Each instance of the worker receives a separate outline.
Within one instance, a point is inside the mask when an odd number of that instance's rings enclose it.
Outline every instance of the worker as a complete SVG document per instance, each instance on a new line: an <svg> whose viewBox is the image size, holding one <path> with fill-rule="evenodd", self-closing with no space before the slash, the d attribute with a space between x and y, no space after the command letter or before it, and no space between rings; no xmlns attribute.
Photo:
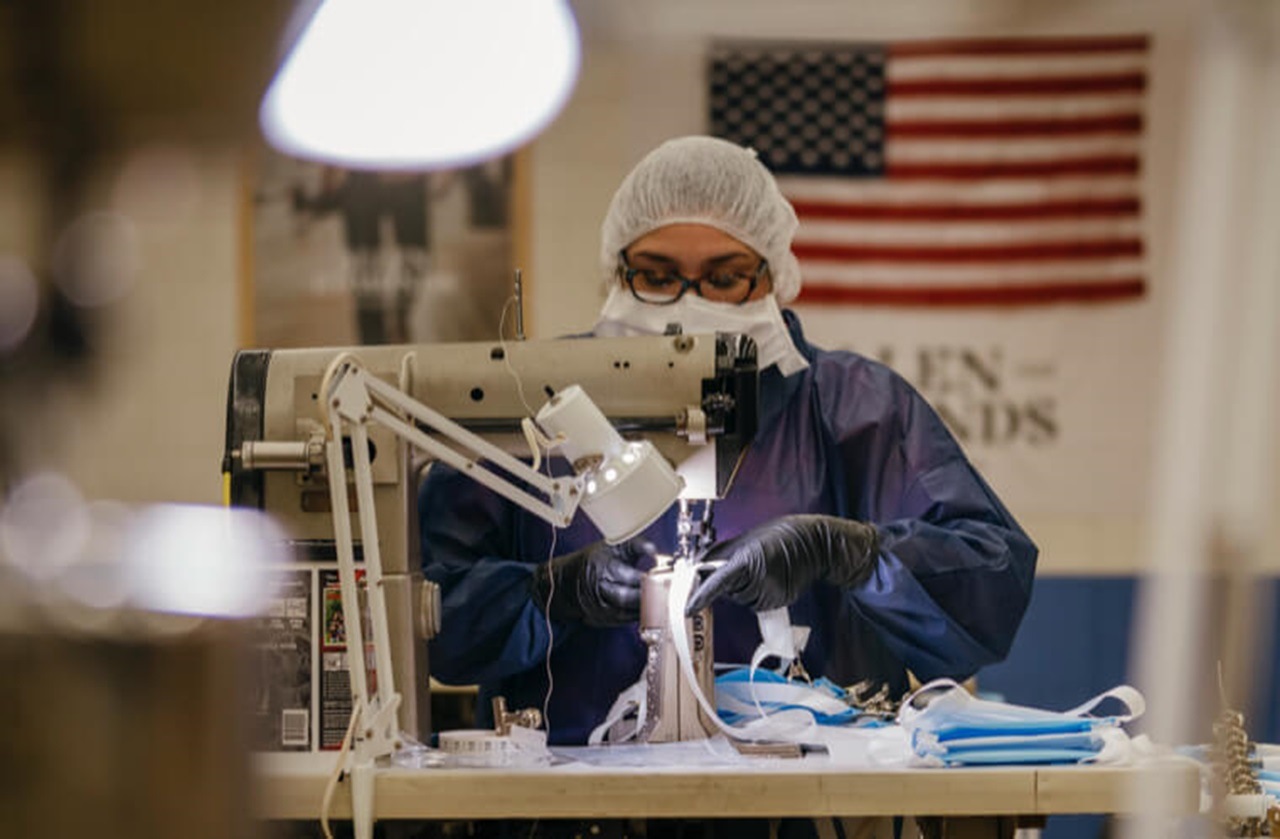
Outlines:
<svg viewBox="0 0 1280 839"><path fill-rule="evenodd" d="M617 190L602 225L601 263L609 290L594 335L662 334L672 322L690 334L717 330L750 334L758 346L760 410L758 429L713 517L720 540L705 556L724 564L700 584L688 606L713 608L715 661L745 664L761 641L755 612L788 605L793 623L811 629L801 660L808 673L845 685L872 679L900 698L908 689L908 670L922 681L944 676L962 679L1007 655L1031 593L1037 549L968 460L933 408L893 370L855 353L826 351L807 342L796 314L779 306L797 298L802 278L791 248L797 217L773 177L750 150L710 137L686 137L665 142L642 159ZM419 494L424 574L442 587L442 630L431 646L431 673L446 683L479 683L481 720L492 696L503 695L509 707L545 707L551 744L583 744L622 691L641 676L647 649L637 630L640 579L654 552L673 553L677 536L673 509L633 540L610 547L583 514L559 531L447 467L437 466Z"/></svg>

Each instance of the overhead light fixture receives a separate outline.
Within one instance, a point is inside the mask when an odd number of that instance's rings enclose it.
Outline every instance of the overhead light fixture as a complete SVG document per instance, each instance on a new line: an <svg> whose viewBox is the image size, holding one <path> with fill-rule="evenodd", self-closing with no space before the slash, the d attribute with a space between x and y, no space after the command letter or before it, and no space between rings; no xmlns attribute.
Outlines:
<svg viewBox="0 0 1280 839"><path fill-rule="evenodd" d="M325 0L307 25L269 87L260 110L260 124L269 143L286 154L355 169L430 169L463 167L507 153L538 134L564 106L572 90L581 60L578 30L567 0Z"/></svg>

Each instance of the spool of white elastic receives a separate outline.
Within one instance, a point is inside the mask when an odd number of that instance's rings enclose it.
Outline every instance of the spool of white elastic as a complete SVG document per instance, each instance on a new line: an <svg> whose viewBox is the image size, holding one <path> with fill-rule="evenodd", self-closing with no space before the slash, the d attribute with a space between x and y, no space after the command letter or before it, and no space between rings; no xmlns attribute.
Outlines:
<svg viewBox="0 0 1280 839"><path fill-rule="evenodd" d="M438 745L441 751L450 756L450 760L460 765L473 766L509 766L536 763L550 756L545 746L545 734L540 731L534 731L512 726L512 735L506 736L496 734L494 730L470 729L439 732Z"/></svg>
<svg viewBox="0 0 1280 839"><path fill-rule="evenodd" d="M500 737L492 731L481 729L464 729L456 731L440 731L440 751L451 754L461 762L484 766L499 766L508 761L517 750L517 745L510 737Z"/></svg>

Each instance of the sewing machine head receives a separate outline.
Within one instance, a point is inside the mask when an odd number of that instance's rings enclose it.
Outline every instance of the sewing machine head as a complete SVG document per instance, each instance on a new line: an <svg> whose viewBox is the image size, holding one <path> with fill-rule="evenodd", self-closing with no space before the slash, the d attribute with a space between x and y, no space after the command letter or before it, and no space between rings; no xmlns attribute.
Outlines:
<svg viewBox="0 0 1280 839"><path fill-rule="evenodd" d="M335 561L332 512L323 453L325 433L319 409L321 380L330 362L342 352L353 352L371 373L471 431L517 455L530 454L519 421L534 414L548 398L571 385L579 384L623 436L648 439L677 469L685 484L682 499L715 499L725 491L741 455L754 435L757 412L755 346L746 336L719 334L373 347L243 351L235 357L229 389L224 466L231 504L260 508L274 515L290 534L295 555L317 569ZM405 692L401 715L402 728L411 733L428 733L426 643L434 618L417 559L416 504L420 460L396 437L377 427L369 429L369 446L384 578L393 639L400 639L392 659L397 682ZM310 740L313 747L330 739L323 730ZM313 583L312 601L326 597Z"/></svg>
<svg viewBox="0 0 1280 839"><path fill-rule="evenodd" d="M224 470L229 475L231 503L269 510L293 532L302 555L324 559L331 528L320 442L325 437L318 406L320 381L330 361L342 351L353 351L370 371L436 411L516 454L528 455L528 445L520 430L520 420L533 414L552 395L574 383L582 387L623 436L647 438L672 462L685 482L684 499L709 499L721 496L743 451L755 432L756 404L755 346L747 337L722 334L373 347L345 350L330 348L243 351L235 357L230 385ZM405 519L388 502L414 495L416 483L407 454L391 435L371 429L371 457L388 567L404 558Z"/></svg>

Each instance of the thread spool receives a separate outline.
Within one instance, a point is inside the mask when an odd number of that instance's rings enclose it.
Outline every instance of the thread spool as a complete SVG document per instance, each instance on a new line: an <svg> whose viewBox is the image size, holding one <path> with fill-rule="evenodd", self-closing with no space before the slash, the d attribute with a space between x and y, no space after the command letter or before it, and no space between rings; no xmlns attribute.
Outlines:
<svg viewBox="0 0 1280 839"><path fill-rule="evenodd" d="M497 735L493 730L475 729L465 729L452 731L440 732L438 736L438 747L459 764L479 766L500 766L513 764L520 761L521 746L513 737Z"/></svg>

